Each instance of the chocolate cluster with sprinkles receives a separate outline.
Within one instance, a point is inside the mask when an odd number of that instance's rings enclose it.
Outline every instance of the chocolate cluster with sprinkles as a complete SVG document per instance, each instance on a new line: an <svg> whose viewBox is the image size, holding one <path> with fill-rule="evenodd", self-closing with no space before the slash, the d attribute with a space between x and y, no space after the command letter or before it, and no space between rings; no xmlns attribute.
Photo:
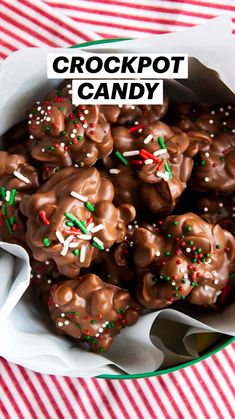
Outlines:
<svg viewBox="0 0 235 419"><path fill-rule="evenodd" d="M3 135L5 151L0 152L0 240L22 245L29 254L32 268L31 285L43 309L49 310L56 333L65 335L80 345L101 354L109 349L115 337L124 327L133 325L143 313L171 306L195 310L223 310L233 301L235 278L235 108L231 105L201 106L191 103L172 103L165 97L162 105L72 105L71 81L65 81L57 88L50 91L43 100L32 105L24 120L13 127Z"/></svg>
<svg viewBox="0 0 235 419"><path fill-rule="evenodd" d="M93 274L88 274L79 278L69 280L51 287L50 296L48 304L49 310L53 321L59 331L68 335L78 341L86 342L91 350L95 352L100 353L107 351L112 343L114 337L124 328L135 324L141 312L141 307L136 301L132 299L129 292L104 282L97 276Z"/></svg>

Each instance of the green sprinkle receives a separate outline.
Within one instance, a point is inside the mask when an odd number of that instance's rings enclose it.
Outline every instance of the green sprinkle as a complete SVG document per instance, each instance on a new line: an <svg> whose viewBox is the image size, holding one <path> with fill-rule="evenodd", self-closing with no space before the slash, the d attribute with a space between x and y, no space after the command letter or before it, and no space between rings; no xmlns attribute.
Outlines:
<svg viewBox="0 0 235 419"><path fill-rule="evenodd" d="M111 274L109 274L108 273L107 278L111 278Z"/></svg>
<svg viewBox="0 0 235 419"><path fill-rule="evenodd" d="M2 206L2 215L5 216L6 216L7 211L6 210L6 206L4 203Z"/></svg>
<svg viewBox="0 0 235 419"><path fill-rule="evenodd" d="M74 315L78 315L78 312L76 311L73 312Z"/></svg>
<svg viewBox="0 0 235 419"><path fill-rule="evenodd" d="M73 120L73 122L72 120L73 124L77 124L78 122L78 120Z"/></svg>
<svg viewBox="0 0 235 419"><path fill-rule="evenodd" d="M34 109L31 111L32 115L34 115L38 112Z"/></svg>
<svg viewBox="0 0 235 419"><path fill-rule="evenodd" d="M202 252L202 248L197 248L196 251L197 253L201 253Z"/></svg>
<svg viewBox="0 0 235 419"><path fill-rule="evenodd" d="M164 278L163 279L167 281L170 281L171 277L170 279L170 276L164 276Z"/></svg>
<svg viewBox="0 0 235 419"><path fill-rule="evenodd" d="M175 286L174 289L175 290L177 291L179 288L178 286Z"/></svg>
<svg viewBox="0 0 235 419"><path fill-rule="evenodd" d="M179 224L178 221L174 220L172 223L173 226L177 226Z"/></svg>
<svg viewBox="0 0 235 419"><path fill-rule="evenodd" d="M161 148L163 149L167 149L167 148L164 141L163 137L159 136L158 138L158 142Z"/></svg>
<svg viewBox="0 0 235 419"><path fill-rule="evenodd" d="M166 171L168 172L170 180L173 176L172 175L172 173L169 166L167 162L165 160L164 166Z"/></svg>
<svg viewBox="0 0 235 419"><path fill-rule="evenodd" d="M203 262L207 261L205 260L207 259L203 257L201 260Z"/></svg>
<svg viewBox="0 0 235 419"><path fill-rule="evenodd" d="M71 313L71 311L69 311L65 313L67 314L65 315L68 315L68 317Z"/></svg>
<svg viewBox="0 0 235 419"><path fill-rule="evenodd" d="M206 253L205 255L207 258L211 257L211 254L210 253Z"/></svg>
<svg viewBox="0 0 235 419"><path fill-rule="evenodd" d="M235 273L231 273L233 274L230 274L229 279L231 279L235 277Z"/></svg>
<svg viewBox="0 0 235 419"><path fill-rule="evenodd" d="M121 162L124 166L128 166L128 162L126 158L124 157L123 156L120 152L116 151L115 152L116 157L121 161Z"/></svg>
<svg viewBox="0 0 235 419"><path fill-rule="evenodd" d="M200 162L201 166L205 166L206 165L206 161L205 160L201 160L201 164Z"/></svg>
<svg viewBox="0 0 235 419"><path fill-rule="evenodd" d="M91 338L88 334L88 336L86 336L86 339L89 340Z"/></svg>
<svg viewBox="0 0 235 419"><path fill-rule="evenodd" d="M2 186L1 189L1 194L3 199L6 199L6 191L4 186Z"/></svg>
<svg viewBox="0 0 235 419"><path fill-rule="evenodd" d="M60 132L61 137L62 136L66 135L66 130L64 130Z"/></svg>
<svg viewBox="0 0 235 419"><path fill-rule="evenodd" d="M50 131L50 126L46 125L44 129L46 130L44 131Z"/></svg>
<svg viewBox="0 0 235 419"><path fill-rule="evenodd" d="M224 157L220 157L220 161L223 162L225 161L225 158Z"/></svg>
<svg viewBox="0 0 235 419"><path fill-rule="evenodd" d="M171 237L172 239L172 235L173 234L169 233L165 236L170 239Z"/></svg>
<svg viewBox="0 0 235 419"><path fill-rule="evenodd" d="M185 299L185 296L183 295L179 298L184 299Z"/></svg>
<svg viewBox="0 0 235 419"><path fill-rule="evenodd" d="M95 324L96 322L96 320L91 320L91 324Z"/></svg>
<svg viewBox="0 0 235 419"><path fill-rule="evenodd" d="M192 227L191 226L187 226L186 229L187 231L191 231L192 229Z"/></svg>
<svg viewBox="0 0 235 419"><path fill-rule="evenodd" d="M165 256L170 256L171 254L171 252L169 251L165 251Z"/></svg>
<svg viewBox="0 0 235 419"><path fill-rule="evenodd" d="M50 150L50 146L47 145L45 148L46 150Z"/></svg>
<svg viewBox="0 0 235 419"><path fill-rule="evenodd" d="M11 225L13 225L15 222L15 218L13 215L9 220Z"/></svg>
<svg viewBox="0 0 235 419"><path fill-rule="evenodd" d="M9 220L7 219L6 218L5 222L9 233L12 234L12 228Z"/></svg>
<svg viewBox="0 0 235 419"><path fill-rule="evenodd" d="M74 227L74 223L71 221L67 221L65 222L66 226L70 227Z"/></svg>
<svg viewBox="0 0 235 419"><path fill-rule="evenodd" d="M12 206L14 204L16 193L16 189L12 189L11 192L9 202L9 206Z"/></svg>
<svg viewBox="0 0 235 419"><path fill-rule="evenodd" d="M190 246L191 246L195 243L191 240L188 242Z"/></svg>
<svg viewBox="0 0 235 419"><path fill-rule="evenodd" d="M80 141L84 138L80 135L78 135L77 138L78 141Z"/></svg>
<svg viewBox="0 0 235 419"><path fill-rule="evenodd" d="M50 146L50 150L53 151L55 150L55 147L54 146Z"/></svg>
<svg viewBox="0 0 235 419"><path fill-rule="evenodd" d="M96 342L96 339L92 339L91 342L93 344L97 343Z"/></svg>
<svg viewBox="0 0 235 419"><path fill-rule="evenodd" d="M72 145L73 144L72 141L68 141L67 143L68 145Z"/></svg>
<svg viewBox="0 0 235 419"><path fill-rule="evenodd" d="M77 256L79 255L79 250L77 249L76 248L73 252L74 255Z"/></svg>
<svg viewBox="0 0 235 419"><path fill-rule="evenodd" d="M86 208L91 212L94 212L95 209L93 205L88 201L85 203Z"/></svg>
<svg viewBox="0 0 235 419"><path fill-rule="evenodd" d="M217 244L216 247L216 249L220 249L221 247L221 245Z"/></svg>
<svg viewBox="0 0 235 419"><path fill-rule="evenodd" d="M87 229L86 229L80 220L73 215L67 212L63 214L65 215L65 217L70 221L74 222L83 233L86 234L88 233Z"/></svg>
<svg viewBox="0 0 235 419"><path fill-rule="evenodd" d="M63 107L61 107L57 108L61 111L63 111Z"/></svg>
<svg viewBox="0 0 235 419"><path fill-rule="evenodd" d="M80 324L78 323L76 323L75 326L77 328L81 328Z"/></svg>
<svg viewBox="0 0 235 419"><path fill-rule="evenodd" d="M180 295L177 293L176 293L172 296L177 297Z"/></svg>
<svg viewBox="0 0 235 419"><path fill-rule="evenodd" d="M193 258L192 261L193 263L197 263L197 259L195 258Z"/></svg>
<svg viewBox="0 0 235 419"><path fill-rule="evenodd" d="M195 285L195 281L194 283L193 281L189 284L194 287Z"/></svg>
<svg viewBox="0 0 235 419"><path fill-rule="evenodd" d="M185 281L187 280L183 279L182 278L181 283L185 284L187 282Z"/></svg>
<svg viewBox="0 0 235 419"><path fill-rule="evenodd" d="M46 237L45 236L42 240L42 241L45 246L45 247L49 247L51 243L49 239Z"/></svg>
<svg viewBox="0 0 235 419"><path fill-rule="evenodd" d="M93 241L91 244L92 246L100 250L104 250L104 246L100 246L100 245Z"/></svg>
<svg viewBox="0 0 235 419"><path fill-rule="evenodd" d="M45 100L50 101L52 100L52 97L49 97Z"/></svg>
<svg viewBox="0 0 235 419"><path fill-rule="evenodd" d="M104 352L104 348L102 347L100 347L99 350L99 352Z"/></svg>

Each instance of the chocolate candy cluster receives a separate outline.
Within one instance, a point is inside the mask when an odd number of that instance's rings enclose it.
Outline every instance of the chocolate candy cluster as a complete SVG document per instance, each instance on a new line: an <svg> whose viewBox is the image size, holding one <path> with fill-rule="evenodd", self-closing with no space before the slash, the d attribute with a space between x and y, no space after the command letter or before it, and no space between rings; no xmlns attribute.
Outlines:
<svg viewBox="0 0 235 419"><path fill-rule="evenodd" d="M4 135L5 151L0 153L0 187L1 195L0 236L1 240L22 245L30 254L32 270L32 283L42 304L47 305L56 331L67 335L76 342L85 342L91 350L101 353L109 348L115 336L125 327L133 325L145 310L156 310L177 303L221 309L230 301L233 289L235 245L234 233L235 207L235 113L232 106L197 106L191 103L171 104L166 96L162 106L99 106L71 105L71 85L68 81L47 94L43 100L32 105L28 113L28 120L17 125Z"/></svg>

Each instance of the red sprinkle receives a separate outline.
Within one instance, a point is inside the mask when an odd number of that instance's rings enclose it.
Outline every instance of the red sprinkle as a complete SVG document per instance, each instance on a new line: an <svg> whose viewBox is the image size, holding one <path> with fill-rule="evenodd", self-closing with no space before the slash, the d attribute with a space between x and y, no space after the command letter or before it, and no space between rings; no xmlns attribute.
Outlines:
<svg viewBox="0 0 235 419"><path fill-rule="evenodd" d="M144 162L142 160L134 159L130 161L131 164L140 165L140 166L144 165Z"/></svg>
<svg viewBox="0 0 235 419"><path fill-rule="evenodd" d="M40 216L44 224L49 225L50 223L46 216L45 211L41 210L39 212L39 216Z"/></svg>
<svg viewBox="0 0 235 419"><path fill-rule="evenodd" d="M138 131L138 130L143 128L146 126L144 124L140 124L135 126L134 126L130 128L129 127L129 132L132 133Z"/></svg>

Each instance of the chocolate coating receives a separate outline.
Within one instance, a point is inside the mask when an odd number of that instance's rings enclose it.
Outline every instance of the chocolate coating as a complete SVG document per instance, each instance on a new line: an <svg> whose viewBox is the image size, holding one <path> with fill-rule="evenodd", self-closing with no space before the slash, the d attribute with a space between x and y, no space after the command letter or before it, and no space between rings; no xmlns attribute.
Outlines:
<svg viewBox="0 0 235 419"><path fill-rule="evenodd" d="M50 298L48 307L53 321L58 329L78 341L85 341L94 352L102 352L107 351L112 343L114 337L120 332L123 327L132 326L137 320L141 311L140 306L131 298L129 293L125 290L103 282L97 275L89 274L77 279L66 280L62 285L55 285L51 287Z"/></svg>
<svg viewBox="0 0 235 419"><path fill-rule="evenodd" d="M176 127L171 127L160 121L158 121L143 128L140 133L122 126L114 127L112 133L114 140L115 151L112 156L104 159L104 164L108 175L114 184L115 190L115 199L117 203L127 202L133 205L138 209L156 214L169 214L173 209L177 199L185 189L193 168L193 155L198 151L191 147L190 141L188 136ZM124 166L117 158L115 152L122 153L135 151L137 155L125 157L126 163ZM165 146L164 150L158 141L159 137L164 140ZM113 169L117 169L120 172L113 174ZM166 169L166 164L171 174L169 175ZM149 141L145 139L150 137L149 136L153 138ZM162 150L166 152L163 154L159 154ZM148 153L145 158L146 151Z"/></svg>
<svg viewBox="0 0 235 419"><path fill-rule="evenodd" d="M180 128L188 134L190 138L199 139L197 138L207 139L211 138L212 142L200 147L197 163L193 172L192 179L192 188L202 191L211 190L225 193L229 193L235 190L235 112L231 105L224 106L195 108L190 104L181 105L178 113L182 112L178 124Z"/></svg>
<svg viewBox="0 0 235 419"><path fill-rule="evenodd" d="M30 165L28 163L27 159L22 155L15 154L11 155L7 152L1 150L0 155L0 180L1 202L0 231L0 237L3 241L20 244L25 247L25 237L26 231L25 220L19 209L19 205L23 197L37 190L39 186L38 179L38 175L36 169ZM23 180L18 177L23 176Z"/></svg>
<svg viewBox="0 0 235 419"><path fill-rule="evenodd" d="M117 118L120 112L117 106L108 107L95 105L84 106L84 105L77 106L72 105L72 95L71 84L67 82L57 89L50 91L41 104L38 101L31 109L29 113L29 129L31 136L29 147L30 151L32 157L41 164L43 169L49 171L55 169L71 166L75 164L82 166L92 166L98 159L108 155L113 150L113 141L110 129L110 122L114 122Z"/></svg>
<svg viewBox="0 0 235 419"><path fill-rule="evenodd" d="M119 107L120 113L117 119L117 125L131 125L135 122L138 124L146 124L153 123L163 118L167 112L169 104L169 100L167 96L164 96L163 103L162 105L124 105Z"/></svg>
<svg viewBox="0 0 235 419"><path fill-rule="evenodd" d="M139 271L140 278L137 291L137 298L145 308L157 309L165 307L180 299L187 299L190 303L200 305L213 303L217 297L217 293L227 285L230 272L234 269L235 247L235 239L228 231L224 230L218 225L209 224L193 213L166 217L165 221L159 223L159 228L156 233L142 228L136 230L133 235L134 245L133 249L134 261Z"/></svg>
<svg viewBox="0 0 235 419"><path fill-rule="evenodd" d="M81 267L89 267L91 263L97 257L98 253L123 240L126 234L126 225L135 218L135 209L127 203L116 208L112 203L114 194L113 185L107 180L101 178L97 169L93 168L66 168L49 179L44 184L35 194L22 200L20 207L24 215L28 217L27 226L27 241L33 253L34 258L39 261L54 260L60 272L69 277L73 277L79 274ZM82 199L72 196L74 192L80 195ZM92 231L99 225L99 232ZM84 197L88 202L83 201Z"/></svg>

